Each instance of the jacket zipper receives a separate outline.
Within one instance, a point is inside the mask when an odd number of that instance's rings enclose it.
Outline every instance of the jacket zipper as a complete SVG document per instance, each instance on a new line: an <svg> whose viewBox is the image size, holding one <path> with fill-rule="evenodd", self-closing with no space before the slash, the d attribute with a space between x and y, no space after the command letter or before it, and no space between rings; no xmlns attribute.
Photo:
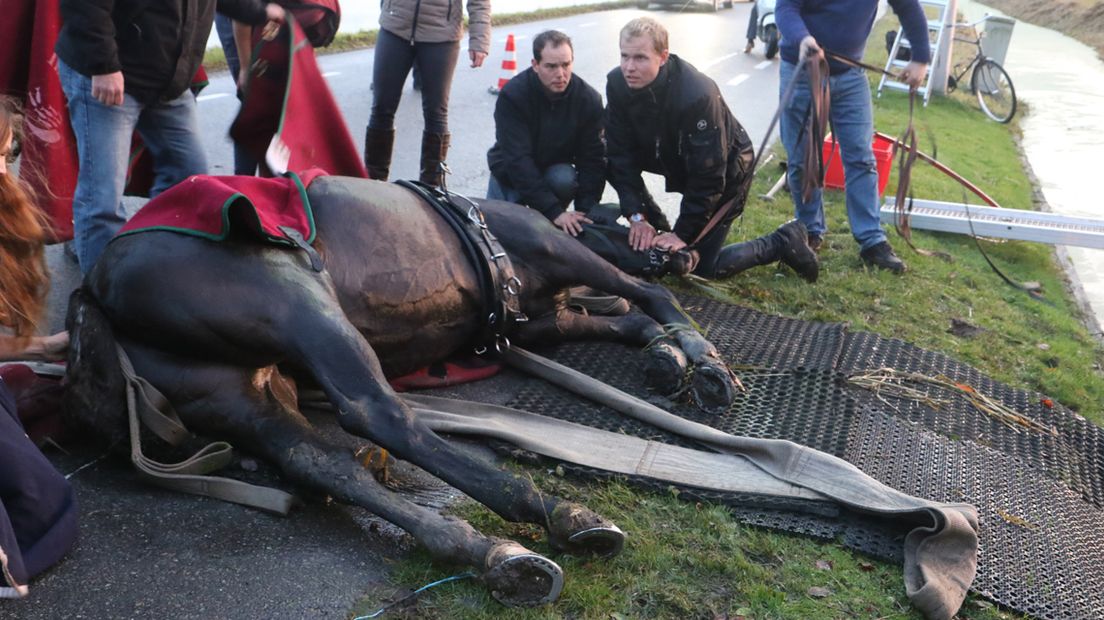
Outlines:
<svg viewBox="0 0 1104 620"><path fill-rule="evenodd" d="M420 9L421 0L417 0L414 10L412 22L412 27L410 41L410 45L413 46L415 45L415 39Z"/></svg>

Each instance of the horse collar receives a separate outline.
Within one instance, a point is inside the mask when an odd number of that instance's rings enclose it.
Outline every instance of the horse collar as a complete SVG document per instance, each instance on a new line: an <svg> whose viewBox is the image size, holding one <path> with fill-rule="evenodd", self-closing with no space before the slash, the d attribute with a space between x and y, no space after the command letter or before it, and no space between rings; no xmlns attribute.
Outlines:
<svg viewBox="0 0 1104 620"><path fill-rule="evenodd" d="M526 322L529 318L520 310L520 293L522 285L504 248L487 227L483 213L476 203L464 196L413 181L401 180L395 182L414 192L431 205L456 233L466 254L479 276L480 296L482 300L484 320L482 330L475 343L475 351L480 355L489 348L500 349L503 344L508 345L507 332L514 324Z"/></svg>

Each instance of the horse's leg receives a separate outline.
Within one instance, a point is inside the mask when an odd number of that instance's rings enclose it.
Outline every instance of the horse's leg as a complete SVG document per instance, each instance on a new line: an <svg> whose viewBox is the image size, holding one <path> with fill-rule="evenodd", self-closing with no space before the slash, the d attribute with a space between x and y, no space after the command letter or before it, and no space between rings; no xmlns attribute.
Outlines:
<svg viewBox="0 0 1104 620"><path fill-rule="evenodd" d="M377 357L369 344L347 319L330 293L316 280L299 277L295 289L284 291L292 305L281 326L280 347L315 379L337 410L339 424L346 432L367 439L388 450L397 457L414 463L477 500L507 520L541 524L548 531L551 544L561 550L612 555L620 551L624 536L613 524L584 507L541 493L530 481L503 471L447 442L419 420L391 389L385 379Z"/></svg>
<svg viewBox="0 0 1104 620"><path fill-rule="evenodd" d="M647 353L647 362L645 366L645 378L652 388L663 394L674 394L682 388L687 368L687 357L655 320L645 314L633 313L622 316L597 316L580 314L560 304L554 312L518 325L514 338L520 344L546 344L574 340L610 340L644 348Z"/></svg>
<svg viewBox="0 0 1104 620"><path fill-rule="evenodd" d="M561 287L584 285L629 299L664 328L677 342L693 365L692 392L695 399L704 410L717 411L725 410L736 396L738 380L722 359L713 345L694 329L692 320L687 316L668 289L660 285L644 281L627 275L566 234L542 228L529 231L517 232L504 241L512 257L529 267L529 271L546 286Z"/></svg>
<svg viewBox="0 0 1104 620"><path fill-rule="evenodd" d="M131 345L127 348L139 374L163 388L185 422L194 429L217 434L275 463L288 480L327 493L342 502L362 507L406 530L440 560L475 567L490 588L494 597L507 605L535 605L556 599L562 584L562 572L554 563L511 541L487 537L459 518L444 516L407 500L380 485L373 474L360 463L349 446L325 440L289 402L277 383L280 376L270 368L257 370L184 360Z"/></svg>

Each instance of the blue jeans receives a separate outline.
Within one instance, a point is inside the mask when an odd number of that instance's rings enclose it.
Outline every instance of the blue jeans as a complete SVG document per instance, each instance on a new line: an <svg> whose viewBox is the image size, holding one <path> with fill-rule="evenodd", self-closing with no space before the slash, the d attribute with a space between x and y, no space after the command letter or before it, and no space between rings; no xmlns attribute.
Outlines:
<svg viewBox="0 0 1104 620"><path fill-rule="evenodd" d="M241 65L233 35L233 23L231 18L221 13L215 13L215 26L217 34L224 52L232 80L236 83L240 74ZM255 175L259 164L252 154L235 141L233 146L234 168L234 175L240 175L251 176ZM238 89L238 96L241 100L241 91Z"/></svg>
<svg viewBox="0 0 1104 620"><path fill-rule="evenodd" d="M76 138L79 158L79 172L73 201L74 245L82 273L88 274L107 244L127 220L122 198L128 170L133 131L137 130L153 158L155 175L151 191L151 198L190 175L207 173L206 155L199 137L195 97L188 90L174 100L143 104L127 93L121 106L106 106L91 96L91 77L82 75L59 60L58 68L61 84L67 98L71 124Z"/></svg>
<svg viewBox="0 0 1104 620"><path fill-rule="evenodd" d="M830 77L831 107L830 119L833 134L838 142L845 178L846 210L852 234L863 250L887 240L880 223L877 167L872 149L873 127L871 95L866 75L859 68L852 68L841 74ZM805 73L795 88L792 102L782 114L780 124L782 141L788 155L788 184L795 207L795 217L805 225L810 235L823 236L827 231L821 191L816 189L808 202L803 202L801 193L804 155L803 122L812 98ZM796 71L795 65L782 61L780 72L780 94L784 92Z"/></svg>

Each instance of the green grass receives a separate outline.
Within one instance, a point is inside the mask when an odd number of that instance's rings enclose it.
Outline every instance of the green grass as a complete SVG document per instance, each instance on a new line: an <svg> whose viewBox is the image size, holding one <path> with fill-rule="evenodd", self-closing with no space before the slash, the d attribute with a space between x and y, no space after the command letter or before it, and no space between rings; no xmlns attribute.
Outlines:
<svg viewBox="0 0 1104 620"><path fill-rule="evenodd" d="M868 559L833 542L816 541L740 525L721 507L678 500L673 494L639 491L619 483L575 483L550 472L514 466L531 473L543 490L580 501L617 522L630 536L623 554L610 562L553 556L564 568L567 580L562 598L553 606L532 610L503 610L476 581L449 584L423 594L417 603L385 617L434 618L797 618L920 618L905 596L900 566ZM1037 243L982 241L988 253L1014 280L1041 282L1049 305L1001 283L967 237L914 231L914 244L944 257L915 255L893 232L890 239L911 268L903 277L863 268L847 228L842 192L827 192L829 227L820 282L810 287L786 269L757 268L713 287L731 301L769 312L808 320L849 322L853 330L868 330L945 353L1014 386L1043 392L1099 424L1104 420L1104 377L1101 372L1104 353L1080 321L1051 248ZM1015 128L989 122L969 97L936 98L916 116L923 150L930 152L934 136L939 159L981 187L1007 208L1031 209L1033 192L1016 148ZM759 199L780 173L771 165L758 179L745 213L730 237L732 241L757 237L791 217L792 206L784 193L771 203ZM455 510L487 534L513 538L541 553L551 553L538 528L507 523L469 501ZM395 563L392 578L395 589L414 588L465 569L433 563L425 553L417 552ZM913 194L920 199L961 200L964 192L954 182L920 162L914 170ZM897 136L907 123L907 97L892 92L875 101L876 128ZM1017 618L972 595L957 617L965 619ZM967 320L987 330L973 339L958 338L947 332L952 317ZM885 62L882 33L894 23L886 19L872 34L868 60L878 66ZM355 614L371 612L389 600L394 591L370 592L354 609ZM808 590L827 587L828 597L814 598Z"/></svg>

